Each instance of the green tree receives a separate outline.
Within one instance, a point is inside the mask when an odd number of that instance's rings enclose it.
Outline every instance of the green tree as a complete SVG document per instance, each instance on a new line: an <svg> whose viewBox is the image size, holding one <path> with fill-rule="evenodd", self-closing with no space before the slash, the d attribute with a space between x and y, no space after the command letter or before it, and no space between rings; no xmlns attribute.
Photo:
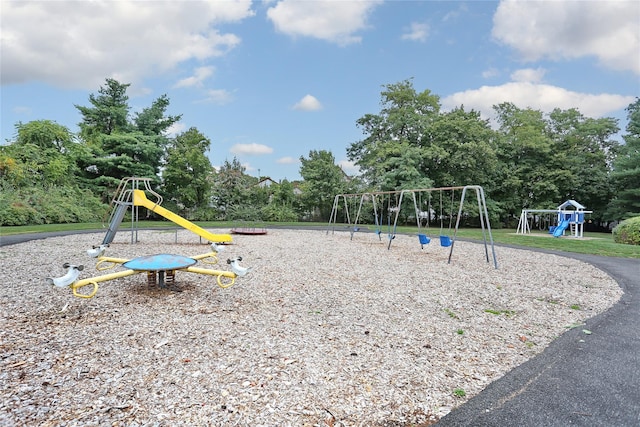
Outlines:
<svg viewBox="0 0 640 427"><path fill-rule="evenodd" d="M610 177L612 161L619 145L616 141L612 140L612 136L619 131L616 120L612 118L586 118L576 109L563 110L555 109L549 115L548 134L554 141L556 153L562 153L563 161L560 166L569 173L566 179L558 183L560 199L557 204L568 199L574 199L594 211L594 217L598 220L603 218L607 206L613 194L613 187Z"/></svg>
<svg viewBox="0 0 640 427"><path fill-rule="evenodd" d="M413 182L422 180L416 176L424 172L425 167L422 163L423 155L421 148L424 143L423 139L432 123L438 116L440 108L439 97L428 90L418 93L414 88L411 80L406 80L398 83L386 85L381 93L382 111L378 114L366 114L356 122L366 136L363 140L353 143L347 150L348 158L359 166L363 179L373 188L396 186L405 187L401 181L405 176ZM400 166L404 166L405 171L395 171ZM408 153L407 147L418 147ZM408 181L407 186L417 185Z"/></svg>
<svg viewBox="0 0 640 427"><path fill-rule="evenodd" d="M379 178L379 188L383 191L392 191L404 189L428 188L432 186L432 181L421 172L421 166L424 160L422 150L418 147L412 146L407 143L387 145L385 168L381 172Z"/></svg>
<svg viewBox="0 0 640 427"><path fill-rule="evenodd" d="M133 176L152 178L157 186L161 182L158 176L168 141L166 133L170 126L179 120L181 116L167 116L166 111L170 102L165 94L153 102L151 107L145 108L135 115L130 123L127 90L130 85L121 83L113 79L106 79L106 85L99 89L99 95L90 94L89 99L91 106L87 107L75 105L84 118L79 125L81 130L80 135L91 152L79 159L83 172L84 184L105 200L109 199L122 178Z"/></svg>
<svg viewBox="0 0 640 427"><path fill-rule="evenodd" d="M126 93L130 84L123 84L114 79L107 78L105 86L100 87L98 91L98 95L90 94L89 99L91 107L75 105L83 117L82 121L79 125L81 138L89 143L94 142L96 138L102 135L109 135L117 131L125 132L129 129L128 117L130 108L128 104L128 97Z"/></svg>
<svg viewBox="0 0 640 427"><path fill-rule="evenodd" d="M203 208L209 205L211 190L211 177L213 168L206 154L211 144L210 140L193 127L188 130L176 136L167 149L167 155L166 164L162 174L163 182L163 191L166 197L187 208Z"/></svg>
<svg viewBox="0 0 640 427"><path fill-rule="evenodd" d="M284 178L274 189L272 195L272 203L282 206L286 207L293 208L296 202L297 196L295 195L293 183Z"/></svg>
<svg viewBox="0 0 640 427"><path fill-rule="evenodd" d="M271 186L271 196L267 205L262 208L262 219L268 221L275 221L288 222L297 220L301 216L299 199L294 192L294 187L292 183L285 179L278 184Z"/></svg>
<svg viewBox="0 0 640 427"><path fill-rule="evenodd" d="M153 101L152 105L135 114L133 121L134 127L145 135L150 136L164 136L170 128L173 125L181 120L182 115L172 116L167 116L166 113L170 103L168 96L165 94Z"/></svg>
<svg viewBox="0 0 640 427"><path fill-rule="evenodd" d="M65 127L49 120L37 120L25 124L21 123L16 124L16 139L10 145L0 148L0 176L10 181L12 185L22 187L30 185L56 185L72 183L77 170L75 160L76 145L73 134Z"/></svg>
<svg viewBox="0 0 640 427"><path fill-rule="evenodd" d="M496 147L496 135L490 126L488 120L483 120L477 111L465 111L462 106L444 114L440 112L439 97L428 90L418 93L413 87L410 79L399 83L387 85L381 95L382 111L378 114L368 114L356 121L366 137L350 146L347 151L348 157L360 167L364 178L371 188L378 190L393 190L413 188L424 188L471 184L486 185L492 182L492 172L496 167L497 160Z"/></svg>
<svg viewBox="0 0 640 427"><path fill-rule="evenodd" d="M159 164L164 152L163 147L158 147L153 141L153 137L147 137L137 131L126 133L116 133L102 136L101 141L102 148L93 150L93 155L83 159L85 182L90 188L104 200L108 200L113 196L113 192L123 177L145 177L154 179L156 186L159 182L158 172L160 168Z"/></svg>
<svg viewBox="0 0 640 427"><path fill-rule="evenodd" d="M225 160L223 164L215 176L213 190L212 200L222 219L230 220L239 219L250 220L259 219L256 207L250 209L247 202L249 198L249 187L254 181L251 177L245 174L246 167L242 166L235 156L232 161Z"/></svg>
<svg viewBox="0 0 640 427"><path fill-rule="evenodd" d="M23 225L49 223L67 223L99 220L103 215L105 207L99 200L91 194L78 188L74 176L77 172L76 162L77 154L82 150L82 146L76 143L73 135L67 128L49 120L39 120L23 124L19 122L16 126L16 138L10 145L0 147L0 225Z"/></svg>
<svg viewBox="0 0 640 427"><path fill-rule="evenodd" d="M320 220L328 220L330 216L335 196L344 192L346 177L341 168L335 164L335 159L333 155L330 151L322 150L318 151L312 150L307 158L300 156L301 166L299 171L304 181L302 185L302 202L305 210L309 213L317 212Z"/></svg>
<svg viewBox="0 0 640 427"><path fill-rule="evenodd" d="M509 102L494 106L500 126L497 150L499 165L495 175L496 186L492 193L493 199L498 201L502 212L512 217L518 215L523 208L545 208L556 207L561 196L560 185L570 177L570 173L562 166L566 158L566 153L556 150L553 139L547 134L547 125L542 112L531 108L521 109Z"/></svg>
<svg viewBox="0 0 640 427"><path fill-rule="evenodd" d="M423 173L433 180L436 187L463 185L480 185L491 187L493 180L493 172L497 167L496 140L496 134L491 128L488 121L482 119L479 112L472 110L466 112L462 106L449 112L443 113L433 120L421 141L423 161Z"/></svg>
<svg viewBox="0 0 640 427"><path fill-rule="evenodd" d="M628 123L626 127L626 134L623 136L625 143L621 148L618 156L615 161L612 176L616 189L616 196L612 201L610 205L609 214L612 219L623 219L635 216L640 215L640 98L636 98L635 102L631 104L627 107L627 111Z"/></svg>

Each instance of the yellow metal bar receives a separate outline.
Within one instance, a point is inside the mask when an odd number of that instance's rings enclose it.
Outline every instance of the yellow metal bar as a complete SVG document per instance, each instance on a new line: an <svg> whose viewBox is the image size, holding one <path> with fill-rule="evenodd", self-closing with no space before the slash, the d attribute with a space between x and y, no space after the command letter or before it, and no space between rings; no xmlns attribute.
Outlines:
<svg viewBox="0 0 640 427"><path fill-rule="evenodd" d="M108 257L99 257L97 262L96 265L96 269L99 271L103 271L108 270L113 268L117 265L119 265L129 261L128 259ZM105 263L110 263L112 264L105 265L101 265Z"/></svg>
<svg viewBox="0 0 640 427"><path fill-rule="evenodd" d="M204 262L203 263L212 265L218 263L218 258L216 253L215 252L211 252L209 253L193 256L190 258L197 260Z"/></svg>
<svg viewBox="0 0 640 427"><path fill-rule="evenodd" d="M229 234L214 234L209 232L178 215L149 200L142 190L133 190L133 204L136 206L142 206L158 214L184 228L211 242L231 242L233 237Z"/></svg>
<svg viewBox="0 0 640 427"><path fill-rule="evenodd" d="M142 273L144 271L127 270L118 272L112 273L101 276L89 278L84 279L77 281L70 285L74 296L82 298L89 298L93 297L97 293L98 287L97 283L112 280L119 278L130 276L136 274ZM93 290L88 294L82 294L78 292L78 289L89 285L93 286Z"/></svg>
<svg viewBox="0 0 640 427"><path fill-rule="evenodd" d="M203 268L195 267L186 267L188 268L181 270L199 274L203 274L208 275L217 276L217 284L222 288L226 288L231 287L235 283L235 279L237 276L235 273L228 271L215 270ZM230 283L226 283L226 284L222 282L222 277L230 278L231 279Z"/></svg>

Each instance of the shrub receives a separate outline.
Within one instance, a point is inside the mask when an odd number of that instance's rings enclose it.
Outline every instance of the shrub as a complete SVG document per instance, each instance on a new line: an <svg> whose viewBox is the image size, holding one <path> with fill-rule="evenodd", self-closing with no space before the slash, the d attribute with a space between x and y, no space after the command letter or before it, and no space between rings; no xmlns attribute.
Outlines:
<svg viewBox="0 0 640 427"><path fill-rule="evenodd" d="M226 212L226 220L235 221L241 220L244 221L258 221L262 220L261 212L259 208L249 205L238 205L229 207Z"/></svg>
<svg viewBox="0 0 640 427"><path fill-rule="evenodd" d="M207 207L199 207L193 209L189 211L189 218L193 221L215 221L218 215L214 208Z"/></svg>
<svg viewBox="0 0 640 427"><path fill-rule="evenodd" d="M56 223L68 223L101 221L108 207L101 203L99 199L89 192L68 186L49 186L37 187L26 188L2 187L0 194L0 226L15 226Z"/></svg>
<svg viewBox="0 0 640 427"><path fill-rule="evenodd" d="M31 207L16 201L0 211L0 225L13 226L18 226L30 224L41 224L42 220L39 216L37 211Z"/></svg>
<svg viewBox="0 0 640 427"><path fill-rule="evenodd" d="M636 216L625 220L616 226L612 231L614 242L618 243L634 245L640 245L640 216Z"/></svg>
<svg viewBox="0 0 640 427"><path fill-rule="evenodd" d="M297 219L297 215L295 211L289 207L284 206L280 206L274 203L262 207L261 214L263 220L267 221L284 222L295 222Z"/></svg>

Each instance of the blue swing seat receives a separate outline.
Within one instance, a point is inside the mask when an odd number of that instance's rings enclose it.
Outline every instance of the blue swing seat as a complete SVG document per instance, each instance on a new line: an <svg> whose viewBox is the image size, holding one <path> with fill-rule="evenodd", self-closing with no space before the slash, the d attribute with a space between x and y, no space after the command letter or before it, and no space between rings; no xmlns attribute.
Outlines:
<svg viewBox="0 0 640 427"><path fill-rule="evenodd" d="M423 246L430 243L431 239L427 236L424 234L418 234L419 241L421 245L421 249L423 249Z"/></svg>
<svg viewBox="0 0 640 427"><path fill-rule="evenodd" d="M452 242L450 237L449 236L441 235L440 238L440 243L442 247L447 247L451 246Z"/></svg>

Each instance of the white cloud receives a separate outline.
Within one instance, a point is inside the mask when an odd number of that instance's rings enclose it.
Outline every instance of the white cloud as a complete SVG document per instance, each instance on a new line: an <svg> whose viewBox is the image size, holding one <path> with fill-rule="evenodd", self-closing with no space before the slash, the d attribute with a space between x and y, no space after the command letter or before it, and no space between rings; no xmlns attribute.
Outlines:
<svg viewBox="0 0 640 427"><path fill-rule="evenodd" d="M368 27L366 21L369 15L381 2L377 0L365 1L311 1L283 0L268 9L267 15L279 32L292 36L300 36L316 38L343 46L360 42L362 37L353 34Z"/></svg>
<svg viewBox="0 0 640 427"><path fill-rule="evenodd" d="M202 87L205 80L212 75L216 68L212 66L207 66L205 67L199 67L195 69L193 76L179 80L174 86L174 88L189 87Z"/></svg>
<svg viewBox="0 0 640 427"><path fill-rule="evenodd" d="M482 77L486 79L487 79L499 76L500 74L499 70L495 68L492 67L482 72Z"/></svg>
<svg viewBox="0 0 640 427"><path fill-rule="evenodd" d="M492 35L495 39L517 50L527 62L547 58L554 60L573 59L588 56L595 56L603 66L618 70L630 70L640 75L640 34L638 27L640 20L640 8L637 1L502 1L494 14Z"/></svg>
<svg viewBox="0 0 640 427"><path fill-rule="evenodd" d="M529 68L517 70L511 74L512 81L519 82L523 82L536 83L541 82L547 70L540 68L534 69Z"/></svg>
<svg viewBox="0 0 640 427"><path fill-rule="evenodd" d="M425 42L427 39L429 32L429 25L425 23L420 23L412 22L407 32L403 33L401 37L402 40L407 40Z"/></svg>
<svg viewBox="0 0 640 427"><path fill-rule="evenodd" d="M460 1L458 8L447 13L442 19L443 23L448 21L457 19L461 14L468 12L468 8L466 4L461 2Z"/></svg>
<svg viewBox="0 0 640 427"><path fill-rule="evenodd" d="M180 122L174 123L166 130L165 134L170 137L173 137L185 131L186 127L187 126L183 123Z"/></svg>
<svg viewBox="0 0 640 427"><path fill-rule="evenodd" d="M143 97L149 95L153 93L153 89L148 87L143 87L138 85L133 84L127 91L127 94L131 97ZM105 84L101 81L101 85Z"/></svg>
<svg viewBox="0 0 640 427"><path fill-rule="evenodd" d="M250 0L230 1L167 1L151 2L130 0L68 1L3 1L0 18L2 55L1 74L2 84L17 84L32 81L41 81L63 87L94 89L109 76L124 82L135 82L150 74L170 70L180 63L191 59L204 60L223 55L240 43L240 38L233 33L222 33L214 27L219 24L239 21L254 14Z"/></svg>
<svg viewBox="0 0 640 427"><path fill-rule="evenodd" d="M293 107L294 110L307 111L317 111L322 109L322 105L317 98L311 95L307 94L297 103Z"/></svg>
<svg viewBox="0 0 640 427"><path fill-rule="evenodd" d="M257 169L250 164L249 162L245 162L244 164L243 162L241 166L245 169L245 172L255 172Z"/></svg>
<svg viewBox="0 0 640 427"><path fill-rule="evenodd" d="M565 109L576 108L587 117L602 117L619 110L632 103L635 97L612 94L590 94L570 91L566 89L554 86L529 82L511 82L498 86L483 86L479 88L455 93L442 99L442 104L445 109L451 109L464 105L465 109L474 109L481 112L483 118L494 118L492 106L504 102L510 102L520 108L528 107L548 113L556 108Z"/></svg>
<svg viewBox="0 0 640 427"><path fill-rule="evenodd" d="M340 166L345 173L350 176L358 175L360 174L360 170L358 166L354 164L354 162L344 159L337 162L338 166Z"/></svg>
<svg viewBox="0 0 640 427"><path fill-rule="evenodd" d="M222 89L211 89L206 91L205 92L205 97L197 102L202 103L210 103L218 105L224 105L230 103L233 99L232 93L226 90Z"/></svg>
<svg viewBox="0 0 640 427"><path fill-rule="evenodd" d="M252 143L248 144L234 144L230 149L230 153L238 155L261 155L270 154L273 152L273 148L262 144Z"/></svg>
<svg viewBox="0 0 640 427"><path fill-rule="evenodd" d="M12 109L15 114L24 115L31 115L32 111L32 109L31 107L23 106L17 106Z"/></svg>
<svg viewBox="0 0 640 427"><path fill-rule="evenodd" d="M298 162L298 160L292 157L288 156L284 157L283 157L276 160L276 163L281 164L294 164Z"/></svg>

